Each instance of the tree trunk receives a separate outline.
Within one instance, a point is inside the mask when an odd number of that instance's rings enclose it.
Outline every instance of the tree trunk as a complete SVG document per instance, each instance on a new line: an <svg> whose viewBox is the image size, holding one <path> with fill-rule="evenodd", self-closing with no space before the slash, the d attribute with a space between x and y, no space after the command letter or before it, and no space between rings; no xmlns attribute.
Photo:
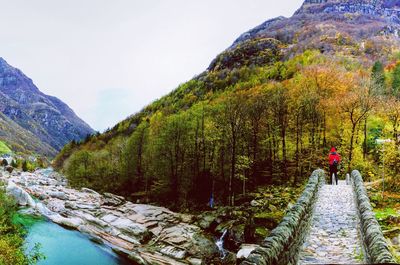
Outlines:
<svg viewBox="0 0 400 265"><path fill-rule="evenodd" d="M351 134L350 144L348 160L348 166L347 171L350 175L351 173L351 166L353 151L354 138L357 125L357 123L353 123Z"/></svg>
<svg viewBox="0 0 400 265"><path fill-rule="evenodd" d="M296 116L296 149L295 153L296 165L296 172L294 178L293 184L295 185L297 183L297 179L299 174L299 147L300 127L300 111Z"/></svg>
<svg viewBox="0 0 400 265"><path fill-rule="evenodd" d="M324 111L324 120L323 125L324 123L323 128L323 147L325 148L327 147L326 132L326 114Z"/></svg>
<svg viewBox="0 0 400 265"><path fill-rule="evenodd" d="M282 126L281 136L282 138L282 158L283 164L282 168L283 174L284 179L287 180L287 162L286 145L286 127L284 126Z"/></svg>
<svg viewBox="0 0 400 265"><path fill-rule="evenodd" d="M232 184L235 174L236 155L236 132L233 126L235 126L236 125L232 125L232 145L231 164L231 172L229 180L229 197L230 205L233 206L232 196L233 196L232 188Z"/></svg>
<svg viewBox="0 0 400 265"><path fill-rule="evenodd" d="M363 157L364 161L366 161L367 153L368 153L367 146L367 117L365 117L364 124L364 135L363 152Z"/></svg>

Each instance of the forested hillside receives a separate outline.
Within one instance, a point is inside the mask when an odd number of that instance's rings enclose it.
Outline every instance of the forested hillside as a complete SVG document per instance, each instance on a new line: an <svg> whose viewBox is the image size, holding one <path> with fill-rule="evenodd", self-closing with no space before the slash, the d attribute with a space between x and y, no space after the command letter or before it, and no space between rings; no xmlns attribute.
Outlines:
<svg viewBox="0 0 400 265"><path fill-rule="evenodd" d="M380 158L380 148L374 140L380 137L388 137L393 139L386 150L392 177L400 170L397 152L400 115L400 56L397 36L387 31L378 30L388 23L379 17L374 25L372 15L357 14L357 18L349 11L339 15L346 19L339 24L347 23L353 26L364 21L356 30L361 34L352 35L338 26L338 21L330 15L315 15L316 19L306 20L315 14L306 11L308 6L315 7L315 3L307 1L293 18L269 21L241 36L232 46L217 57L206 71L117 125L102 134L94 135L79 143L74 141L66 145L54 161L55 167L67 175L72 185L90 187L100 191L109 191L128 196L134 199L150 200L176 208L205 205L212 195L218 204L233 204L247 192L255 189L259 186L272 183L290 185L303 182L316 167L326 167L326 157L331 146L336 146L343 159L342 174L354 168L362 170L367 178L377 175ZM276 28L290 23L290 28ZM327 20L323 27L320 23L322 19Z"/></svg>

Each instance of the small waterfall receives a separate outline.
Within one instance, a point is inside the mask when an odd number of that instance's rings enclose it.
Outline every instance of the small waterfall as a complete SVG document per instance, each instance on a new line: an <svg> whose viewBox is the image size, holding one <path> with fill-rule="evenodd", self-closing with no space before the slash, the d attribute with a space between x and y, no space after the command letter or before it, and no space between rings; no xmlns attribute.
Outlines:
<svg viewBox="0 0 400 265"><path fill-rule="evenodd" d="M222 234L220 238L216 241L216 245L221 255L222 260L223 259L225 258L227 253L225 249L224 248L224 239L228 231L229 230L225 229Z"/></svg>

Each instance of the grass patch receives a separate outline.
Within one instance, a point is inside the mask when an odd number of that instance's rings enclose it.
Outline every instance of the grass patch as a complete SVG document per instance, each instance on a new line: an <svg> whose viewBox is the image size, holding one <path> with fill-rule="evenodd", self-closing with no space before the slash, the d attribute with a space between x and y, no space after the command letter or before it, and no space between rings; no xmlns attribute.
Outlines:
<svg viewBox="0 0 400 265"><path fill-rule="evenodd" d="M386 219L390 216L399 216L399 213L395 210L397 209L391 208L384 208L380 209L375 209L375 216L378 221L381 221Z"/></svg>
<svg viewBox="0 0 400 265"><path fill-rule="evenodd" d="M258 237L263 238L267 237L269 233L269 230L264 227L257 227L255 231L255 235Z"/></svg>
<svg viewBox="0 0 400 265"><path fill-rule="evenodd" d="M12 153L11 149L2 141L0 141L0 155Z"/></svg>

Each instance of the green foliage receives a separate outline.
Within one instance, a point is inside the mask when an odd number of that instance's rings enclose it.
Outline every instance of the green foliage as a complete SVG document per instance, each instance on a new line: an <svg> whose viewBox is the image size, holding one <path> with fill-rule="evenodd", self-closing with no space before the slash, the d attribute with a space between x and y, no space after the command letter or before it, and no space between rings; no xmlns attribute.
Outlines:
<svg viewBox="0 0 400 265"><path fill-rule="evenodd" d="M393 76L392 87L392 91L393 95L397 96L398 98L400 95L400 64L397 64L394 69L392 74Z"/></svg>
<svg viewBox="0 0 400 265"><path fill-rule="evenodd" d="M4 154L8 154L12 153L11 149L2 141L0 141L0 155Z"/></svg>
<svg viewBox="0 0 400 265"><path fill-rule="evenodd" d="M29 171L31 172L35 170L36 163L32 162L28 160L23 160L21 164L21 167L22 171L26 172Z"/></svg>
<svg viewBox="0 0 400 265"><path fill-rule="evenodd" d="M379 61L378 61L374 63L374 64L371 71L371 85L372 85L371 89L372 89L374 94L379 95L383 95L386 93L385 84L385 75L384 68L383 64Z"/></svg>
<svg viewBox="0 0 400 265"><path fill-rule="evenodd" d="M19 167L18 166L17 162L15 162L17 161L13 159L11 162L11 166L15 168Z"/></svg>
<svg viewBox="0 0 400 265"><path fill-rule="evenodd" d="M400 216L395 209L391 208L385 208L381 209L375 210L375 216L378 221L386 220L387 218L391 216L396 217Z"/></svg>
<svg viewBox="0 0 400 265"><path fill-rule="evenodd" d="M66 174L68 175L71 185L78 186L85 186L85 185L88 180L86 178L91 175L87 174L88 173L91 160L92 156L92 153L88 151L84 150L73 153L66 163Z"/></svg>
<svg viewBox="0 0 400 265"><path fill-rule="evenodd" d="M301 183L308 174L317 167L327 168L326 157L331 145L335 145L343 156L342 173L353 168L361 169L373 177L377 174L376 161L380 160L375 142L376 138L387 135L390 128L382 125L382 120L391 119L395 116L386 117L385 111L379 111L376 97L388 96L380 90L375 94L371 88L387 83L382 77L389 74L378 61L372 68L372 73L357 61L339 56L328 56L314 50L308 50L287 60L256 66L222 67L223 61L216 62L214 70L207 72L180 86L170 94L156 101L137 114L130 117L102 134L93 135L82 143L70 142L55 159L54 166L63 170L73 186L85 186L101 191L109 191L136 199L155 201L175 208L198 207L206 206L211 194L218 204L233 204L239 195L253 191L260 185L284 183L289 186ZM371 75L371 80L366 81L365 77ZM386 97L382 102L390 102Z"/></svg>
<svg viewBox="0 0 400 265"><path fill-rule="evenodd" d="M265 38L260 38L256 39L252 39L248 40L243 43L239 44L235 47L222 53L211 63L210 68L211 71L220 71L225 69L229 69L238 68L245 66L266 65L280 60L282 55L281 54L280 46L283 46L279 41L275 39Z"/></svg>
<svg viewBox="0 0 400 265"><path fill-rule="evenodd" d="M14 219L13 217L17 215L17 206L13 200L6 196L4 191L0 191L0 264L13 264L17 265L34 264L39 260L43 259L43 255L39 251L40 246L36 246L28 255L25 255L23 246L24 242L24 237L23 239L24 232L23 228L18 224L13 221Z"/></svg>

